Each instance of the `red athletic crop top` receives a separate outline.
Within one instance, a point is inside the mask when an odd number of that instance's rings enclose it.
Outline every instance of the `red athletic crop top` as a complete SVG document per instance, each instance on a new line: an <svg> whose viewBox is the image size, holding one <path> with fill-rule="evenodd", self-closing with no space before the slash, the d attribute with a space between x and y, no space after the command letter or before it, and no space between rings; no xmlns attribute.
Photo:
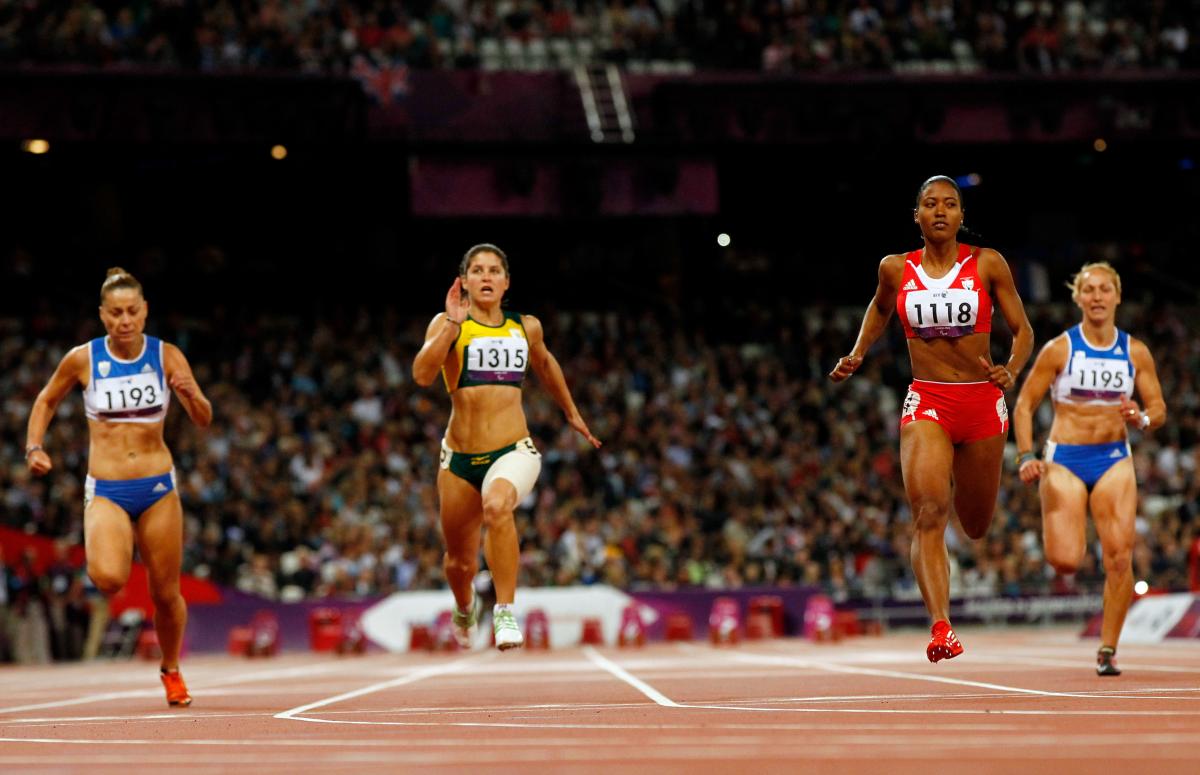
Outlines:
<svg viewBox="0 0 1200 775"><path fill-rule="evenodd" d="M905 266L896 306L907 338L955 338L974 333L991 332L992 303L979 275L978 264L979 248L960 243L956 263L944 277L930 278L921 265L923 254L922 249L905 254Z"/></svg>

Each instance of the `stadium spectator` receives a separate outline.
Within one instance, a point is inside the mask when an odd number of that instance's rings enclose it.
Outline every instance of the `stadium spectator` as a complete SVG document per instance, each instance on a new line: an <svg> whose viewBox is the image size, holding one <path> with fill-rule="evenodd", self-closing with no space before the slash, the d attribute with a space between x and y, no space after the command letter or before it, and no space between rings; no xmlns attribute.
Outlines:
<svg viewBox="0 0 1200 775"><path fill-rule="evenodd" d="M898 68L1049 72L1148 68L1193 69L1199 66L1195 43L1198 15L1195 3L1125 3L1114 0L1000 3L959 0L798 0L755 3L648 0L589 2L582 0L458 0L403 6L383 0L307 3L296 0L200 0L194 3L147 3L115 0L66 4L7 3L0 6L0 63L84 65L94 67L152 66L156 68L213 71L287 71L347 75L361 59L376 67L537 68L600 60L629 64L668 60L688 68L787 71ZM562 41L561 57L527 56L533 44L544 51L545 41ZM793 50L794 65L781 68L780 49Z"/></svg>

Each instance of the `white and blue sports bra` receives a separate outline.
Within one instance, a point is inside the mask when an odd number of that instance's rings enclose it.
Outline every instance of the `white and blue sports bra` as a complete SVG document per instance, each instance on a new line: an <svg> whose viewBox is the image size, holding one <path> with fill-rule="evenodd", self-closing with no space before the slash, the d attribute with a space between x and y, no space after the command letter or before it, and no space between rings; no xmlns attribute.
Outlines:
<svg viewBox="0 0 1200 775"><path fill-rule="evenodd" d="M152 423L162 422L166 415L170 398L163 365L163 342L152 336L144 336L142 352L133 360L123 360L112 354L107 345L107 337L93 339L87 344L90 361L90 377L88 386L84 390L85 413L88 419L107 422Z"/></svg>
<svg viewBox="0 0 1200 775"><path fill-rule="evenodd" d="M1129 335L1117 328L1114 341L1106 347L1100 347L1088 342L1082 331L1082 325L1078 325L1066 331L1070 348L1066 366L1053 383L1052 394L1054 401L1097 405L1120 405L1122 397L1131 398L1135 387L1135 369L1130 357Z"/></svg>

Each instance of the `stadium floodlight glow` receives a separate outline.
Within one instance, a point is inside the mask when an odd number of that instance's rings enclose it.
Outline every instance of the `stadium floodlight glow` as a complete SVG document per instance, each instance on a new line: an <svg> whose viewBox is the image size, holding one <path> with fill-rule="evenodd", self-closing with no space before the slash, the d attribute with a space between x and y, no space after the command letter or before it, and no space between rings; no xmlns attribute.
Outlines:
<svg viewBox="0 0 1200 775"><path fill-rule="evenodd" d="M276 144L271 149L271 155L274 160L282 160L286 158L288 154L287 148L281 144Z"/></svg>
<svg viewBox="0 0 1200 775"><path fill-rule="evenodd" d="M1134 588L1134 592L1138 595L1143 595L1147 593L1149 589L1148 583L1144 580L1140 580L1135 583Z"/></svg>
<svg viewBox="0 0 1200 775"><path fill-rule="evenodd" d="M1103 138L1098 138L1093 142L1093 147L1096 152L1101 153L1107 150L1108 146L1107 141Z"/></svg>
<svg viewBox="0 0 1200 775"><path fill-rule="evenodd" d="M721 247L728 247L731 243L731 237L726 233L719 233L717 236L717 244Z"/></svg>
<svg viewBox="0 0 1200 775"><path fill-rule="evenodd" d="M47 153L50 149L50 145L48 141L44 139L37 138L23 141L21 145L22 150L30 154L39 155Z"/></svg>

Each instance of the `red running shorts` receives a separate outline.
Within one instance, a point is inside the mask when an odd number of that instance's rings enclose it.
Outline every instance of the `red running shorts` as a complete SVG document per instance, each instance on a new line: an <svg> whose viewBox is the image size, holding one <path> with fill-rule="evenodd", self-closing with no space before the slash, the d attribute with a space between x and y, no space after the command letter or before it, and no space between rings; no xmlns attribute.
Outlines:
<svg viewBox="0 0 1200 775"><path fill-rule="evenodd" d="M1008 411L1002 390L990 382L947 383L913 380L904 402L900 422L901 428L914 421L932 421L941 426L948 434L953 444L969 443L1000 434L1006 434L1009 426Z"/></svg>

